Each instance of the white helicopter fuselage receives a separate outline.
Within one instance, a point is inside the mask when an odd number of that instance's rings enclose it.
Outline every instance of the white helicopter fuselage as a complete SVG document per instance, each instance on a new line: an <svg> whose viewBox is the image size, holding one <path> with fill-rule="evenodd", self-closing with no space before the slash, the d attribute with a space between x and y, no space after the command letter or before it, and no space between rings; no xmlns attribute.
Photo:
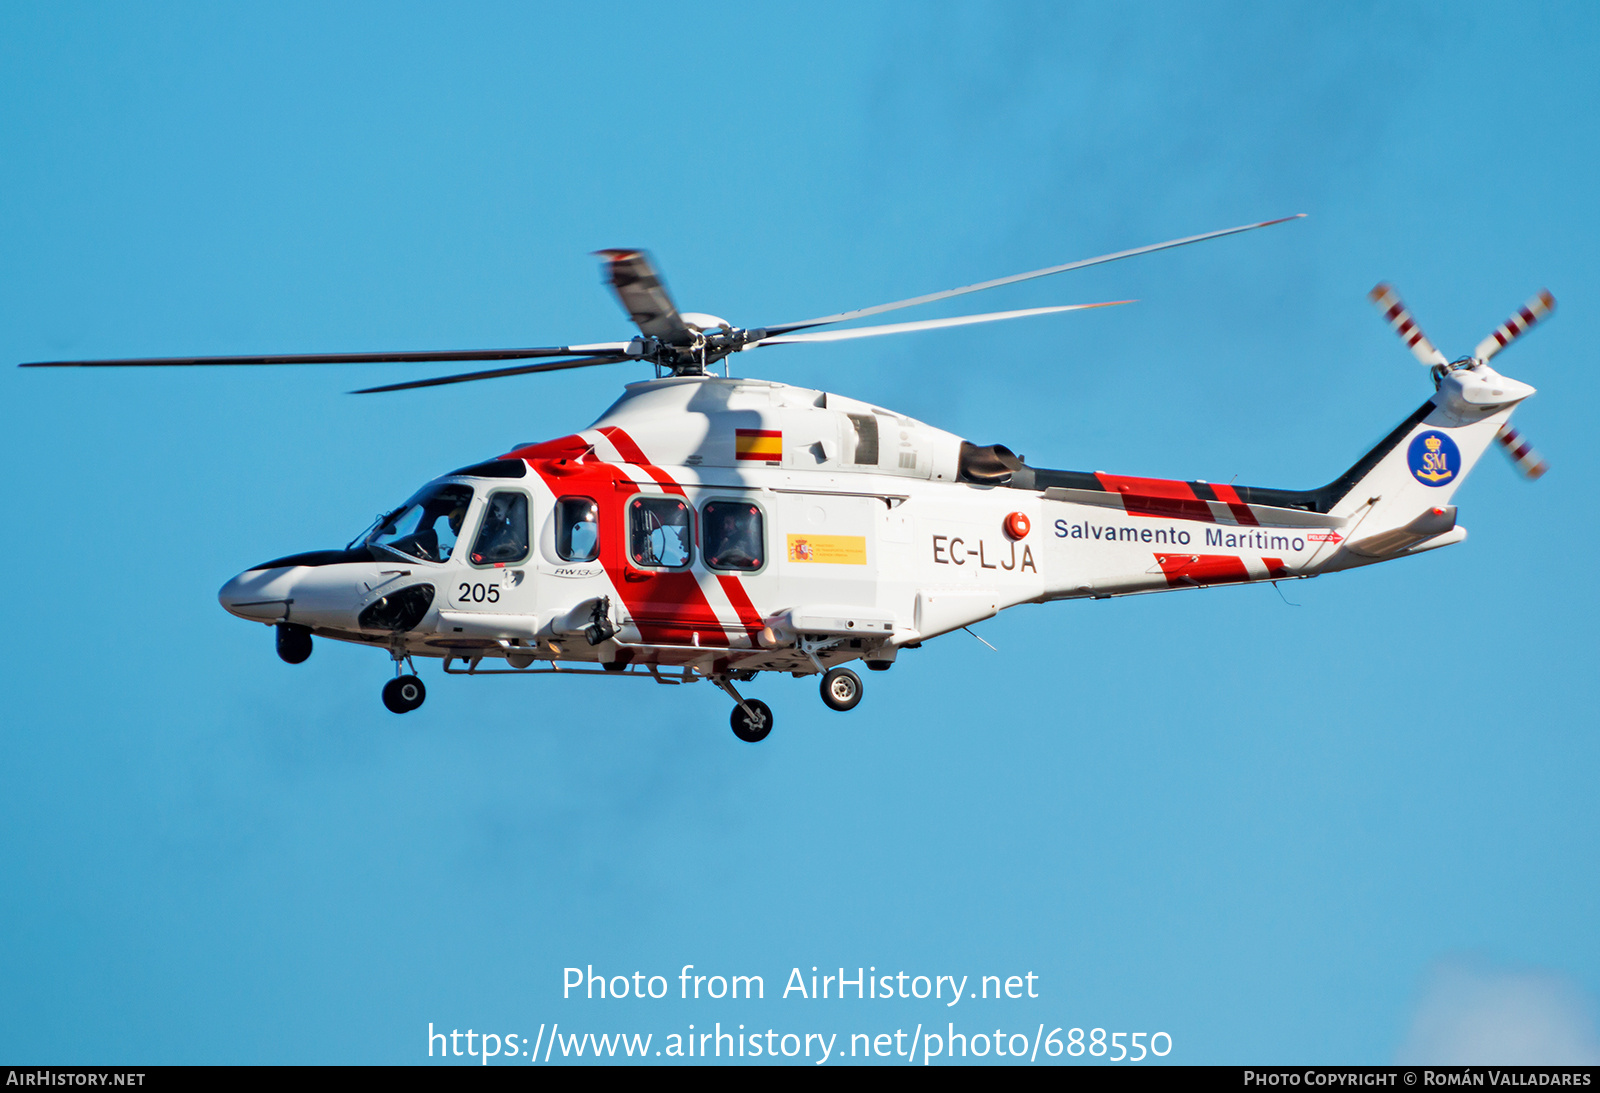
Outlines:
<svg viewBox="0 0 1600 1093"><path fill-rule="evenodd" d="M444 477L425 487L435 526L406 538L406 517L395 514L357 550L297 556L247 570L221 589L222 604L240 617L387 649L395 658L430 655L478 672L504 660L508 670L593 668L726 679L761 670L811 674L857 659L885 669L900 650L1022 604L1303 577L1419 552L1464 539L1446 502L1516 405L1533 390L1480 365L1445 378L1436 395L1336 484L1307 494L1027 468L1002 447L983 448L899 414L841 396L760 380L681 377L637 383L589 428Z"/></svg>
<svg viewBox="0 0 1600 1093"><path fill-rule="evenodd" d="M871 338L1117 306L1132 300L1036 307L906 322L848 326L868 317L1298 220L1302 214L1175 239L802 321L739 327L713 315L678 310L647 253L627 247L599 251L605 280L639 332L628 341L495 349L45 361L20 367L164 367L481 361L495 366L359 389L374 394L628 362L653 366L658 379L635 384L588 430L517 449L433 481L345 549L297 554L252 567L223 585L218 598L232 614L276 627L277 655L291 664L307 659L316 636L386 649L396 668L382 699L395 714L420 708L427 692L411 658L442 658L446 673L608 672L674 684L708 678L735 701L730 727L745 742L764 740L773 725L771 708L734 687L764 670L821 676L822 701L841 712L860 702L863 684L848 662L885 670L901 651L1016 605L1307 577L1415 554L1464 540L1450 497L1495 438L1530 480L1546 472L1545 461L1507 422L1532 389L1489 368L1489 360L1553 312L1555 298L1542 289L1464 357L1451 361L1427 339L1391 284L1379 283L1368 296L1434 380L1435 394L1332 483L1301 491L1032 468L1002 445L981 446L863 401L767 381L712 377L713 365L762 347Z"/></svg>

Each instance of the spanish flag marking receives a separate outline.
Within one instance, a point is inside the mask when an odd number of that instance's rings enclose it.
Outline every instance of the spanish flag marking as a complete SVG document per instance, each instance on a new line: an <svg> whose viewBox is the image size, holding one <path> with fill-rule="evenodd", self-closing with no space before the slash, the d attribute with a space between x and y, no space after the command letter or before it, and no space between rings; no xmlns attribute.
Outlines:
<svg viewBox="0 0 1600 1093"><path fill-rule="evenodd" d="M736 459L740 461L751 460L767 462L781 462L782 454L782 432L774 430L736 429Z"/></svg>

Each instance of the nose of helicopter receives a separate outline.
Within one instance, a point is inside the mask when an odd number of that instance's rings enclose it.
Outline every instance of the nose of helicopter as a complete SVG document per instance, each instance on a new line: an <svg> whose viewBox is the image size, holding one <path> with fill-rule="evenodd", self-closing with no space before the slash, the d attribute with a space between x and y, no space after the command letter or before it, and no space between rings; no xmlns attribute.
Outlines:
<svg viewBox="0 0 1600 1093"><path fill-rule="evenodd" d="M237 617L266 624L291 623L304 626L354 630L359 627L358 610L383 592L372 591L395 576L380 573L370 558L356 559L341 551L322 551L281 558L252 567L226 582L218 592L220 606Z"/></svg>
<svg viewBox="0 0 1600 1093"><path fill-rule="evenodd" d="M286 621L292 599L293 580L290 567L248 569L227 581L218 592L218 600L223 608L236 616L252 621L269 623Z"/></svg>

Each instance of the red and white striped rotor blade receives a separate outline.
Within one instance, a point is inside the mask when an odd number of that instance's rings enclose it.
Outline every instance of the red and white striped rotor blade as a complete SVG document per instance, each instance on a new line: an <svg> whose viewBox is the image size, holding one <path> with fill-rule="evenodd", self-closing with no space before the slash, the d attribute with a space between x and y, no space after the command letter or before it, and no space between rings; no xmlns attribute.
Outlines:
<svg viewBox="0 0 1600 1093"><path fill-rule="evenodd" d="M1417 325L1409 309L1405 306L1392 286L1381 282L1370 291L1369 298L1380 310L1393 329L1422 363L1429 366L1443 366L1450 362L1428 339Z"/></svg>
<svg viewBox="0 0 1600 1093"><path fill-rule="evenodd" d="M1555 306L1555 300L1547 290L1542 290L1477 346L1474 352L1474 358L1486 361L1551 313Z"/></svg>
<svg viewBox="0 0 1600 1093"><path fill-rule="evenodd" d="M1505 424L1496 434L1496 438L1517 467L1518 471L1530 480L1539 479L1548 469L1548 463L1539 455L1519 432Z"/></svg>

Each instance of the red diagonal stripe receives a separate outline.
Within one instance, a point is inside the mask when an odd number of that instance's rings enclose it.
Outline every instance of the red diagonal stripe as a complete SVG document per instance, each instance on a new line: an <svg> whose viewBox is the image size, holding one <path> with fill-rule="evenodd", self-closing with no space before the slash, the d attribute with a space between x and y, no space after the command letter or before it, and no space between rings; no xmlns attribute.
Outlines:
<svg viewBox="0 0 1600 1093"><path fill-rule="evenodd" d="M702 646L725 647L729 642L724 628L692 571L669 571L631 570L636 575L643 574L644 580L629 581L626 576L632 568L626 556L627 520L618 486L626 479L613 465L597 464L593 469L559 478L546 477L539 463L532 464L557 496L587 487L601 504L601 563L614 588L635 621L646 643L690 646L696 633ZM606 427L601 430L626 462L639 466L665 491L686 498L685 491L666 472L650 464L637 443L620 428Z"/></svg>
<svg viewBox="0 0 1600 1093"><path fill-rule="evenodd" d="M579 436L575 434L568 436L524 446L498 458L506 459L517 458L528 460L543 459L576 458L584 453L591 446Z"/></svg>
<svg viewBox="0 0 1600 1093"><path fill-rule="evenodd" d="M603 427L600 432L608 438L622 456L625 462L638 466L668 493L686 497L685 491L664 471L650 463L640 447L625 431L617 427Z"/></svg>
<svg viewBox="0 0 1600 1093"><path fill-rule="evenodd" d="M1227 504L1234 517L1241 525L1250 526L1260 526L1259 522L1249 507L1238 495L1231 485L1212 484L1212 488L1219 500Z"/></svg>
<svg viewBox="0 0 1600 1093"><path fill-rule="evenodd" d="M750 637L754 640L763 628L763 619L755 607L741 581L736 575L726 574L718 574L718 581Z"/></svg>
<svg viewBox="0 0 1600 1093"><path fill-rule="evenodd" d="M1129 514L1156 517L1175 518L1215 522L1215 517L1207 503L1198 497L1188 482L1121 476L1098 473L1096 477L1106 491L1120 495L1125 509Z"/></svg>
<svg viewBox="0 0 1600 1093"><path fill-rule="evenodd" d="M1170 554L1155 556L1170 586L1177 587L1246 581L1250 579L1243 561L1239 556Z"/></svg>

